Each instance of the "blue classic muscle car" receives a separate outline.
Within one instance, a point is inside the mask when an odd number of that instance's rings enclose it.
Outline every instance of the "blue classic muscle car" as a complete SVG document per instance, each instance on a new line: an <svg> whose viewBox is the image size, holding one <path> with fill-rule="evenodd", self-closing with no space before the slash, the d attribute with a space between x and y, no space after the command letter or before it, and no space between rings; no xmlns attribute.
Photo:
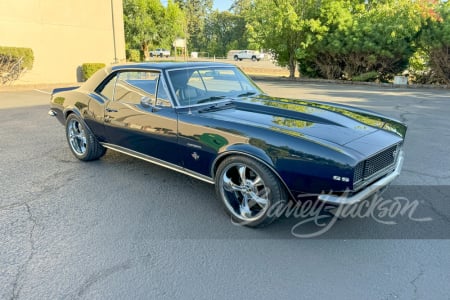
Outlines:
<svg viewBox="0 0 450 300"><path fill-rule="evenodd" d="M99 159L110 149L166 167L215 185L218 197L234 221L249 226L261 226L270 223L277 217L267 212L275 206L305 194L314 195L316 200L341 205L357 203L382 190L399 175L403 160L402 146L407 127L397 120L369 111L338 104L270 97L266 95L241 71L233 65L218 63L141 63L109 66L99 71L79 87L62 88L53 90L49 114L56 117L65 127L69 147L76 158L85 161Z"/></svg>

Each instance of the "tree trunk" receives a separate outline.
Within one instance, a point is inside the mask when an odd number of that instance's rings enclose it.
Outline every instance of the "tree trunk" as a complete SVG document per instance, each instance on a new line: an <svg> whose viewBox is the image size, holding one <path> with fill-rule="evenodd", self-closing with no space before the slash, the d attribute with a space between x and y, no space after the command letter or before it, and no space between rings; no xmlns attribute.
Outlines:
<svg viewBox="0 0 450 300"><path fill-rule="evenodd" d="M296 52L293 52L289 53L289 60L288 64L289 72L289 79L295 79L296 64L295 53Z"/></svg>
<svg viewBox="0 0 450 300"><path fill-rule="evenodd" d="M143 54L144 61L148 61L150 59L149 55L148 44L145 40L143 43L142 41L141 47Z"/></svg>

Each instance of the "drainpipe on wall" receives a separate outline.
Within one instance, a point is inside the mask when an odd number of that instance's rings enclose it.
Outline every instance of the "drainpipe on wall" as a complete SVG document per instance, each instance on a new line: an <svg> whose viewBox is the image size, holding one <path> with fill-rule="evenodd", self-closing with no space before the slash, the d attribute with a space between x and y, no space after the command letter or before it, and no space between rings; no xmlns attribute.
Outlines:
<svg viewBox="0 0 450 300"><path fill-rule="evenodd" d="M111 0L110 3L111 3L111 7L112 23L112 30L113 38L114 56L114 63L118 63L119 61L117 57L116 41L115 24L114 4L114 0Z"/></svg>

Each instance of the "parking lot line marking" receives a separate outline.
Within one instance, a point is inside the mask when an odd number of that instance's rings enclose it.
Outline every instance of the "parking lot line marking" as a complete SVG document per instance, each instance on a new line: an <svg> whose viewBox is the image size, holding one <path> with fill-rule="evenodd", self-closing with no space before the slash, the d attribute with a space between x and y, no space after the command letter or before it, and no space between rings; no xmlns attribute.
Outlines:
<svg viewBox="0 0 450 300"><path fill-rule="evenodd" d="M34 91L36 91L42 93L51 95L51 92L43 91L38 89L34 89Z"/></svg>

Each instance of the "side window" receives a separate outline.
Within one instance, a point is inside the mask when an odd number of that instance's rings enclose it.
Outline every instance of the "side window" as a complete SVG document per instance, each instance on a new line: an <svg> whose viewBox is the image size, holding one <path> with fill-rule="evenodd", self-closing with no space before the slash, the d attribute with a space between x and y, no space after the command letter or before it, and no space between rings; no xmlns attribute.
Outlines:
<svg viewBox="0 0 450 300"><path fill-rule="evenodd" d="M111 78L110 78L108 82L104 83L101 84L96 90L96 92L100 94L110 100L112 100L113 99L115 82L117 77L115 76Z"/></svg>
<svg viewBox="0 0 450 300"><path fill-rule="evenodd" d="M118 75L114 92L114 101L116 101L133 104L140 104L142 98L146 97L150 99L153 104L156 99L156 89L159 78L159 73L155 72L139 71L126 71L120 73Z"/></svg>

